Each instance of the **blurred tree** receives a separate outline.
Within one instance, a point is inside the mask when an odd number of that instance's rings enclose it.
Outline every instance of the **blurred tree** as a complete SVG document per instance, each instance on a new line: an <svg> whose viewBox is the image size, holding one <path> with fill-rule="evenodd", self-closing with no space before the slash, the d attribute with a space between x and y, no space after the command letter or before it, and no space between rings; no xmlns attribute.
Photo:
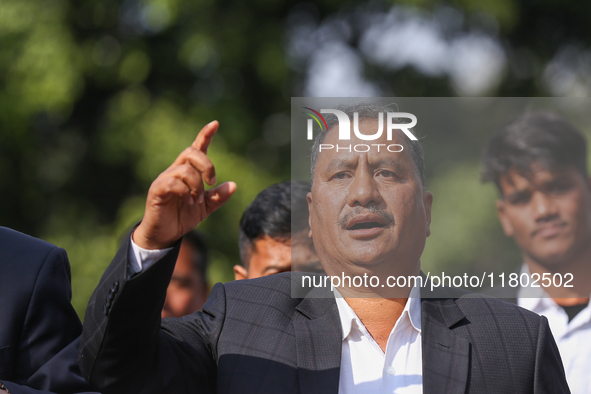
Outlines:
<svg viewBox="0 0 591 394"><path fill-rule="evenodd" d="M407 96L452 96L461 94L523 96L588 94L591 89L589 8L582 2L549 0L533 3L522 0L407 0L399 2L368 2L322 0L314 4L288 0L202 0L2 0L0 8L0 224L46 239L67 249L72 260L75 306L81 315L91 292L115 251L122 233L142 216L143 198L152 179L163 170L209 120L220 119L221 127L211 152L218 169L218 180L236 180L239 191L230 203L202 226L214 251L213 280L230 280L232 266L238 259L236 240L238 219L243 209L263 187L290 176L289 96L320 94L368 94ZM386 39L397 26L416 38L414 48L396 47ZM459 165L474 161L483 139L471 138L471 144L456 152ZM470 68L470 53L481 53L489 67ZM331 59L356 72L338 79ZM430 144L446 143L461 136L429 135ZM426 46L431 37L437 37L446 50ZM420 35L424 30L408 30L414 25L430 28L434 35ZM417 52L441 55L422 61ZM359 90L337 90L354 84Z"/></svg>
<svg viewBox="0 0 591 394"><path fill-rule="evenodd" d="M243 210L260 190L272 183L289 177L289 117L285 114L290 99L281 90L287 79L287 69L282 57L283 38L280 14L287 13L280 2L266 1L249 6L241 2L206 2L142 0L111 1L7 0L0 3L0 128L0 162L2 206L0 220L2 224L46 239L69 250L73 272L74 304L81 315L95 284L116 250L120 237L142 216L144 195L151 182L195 137L201 127L213 119L219 119L222 126L211 150L220 181L235 180L239 190L227 206L201 226L213 250L212 280L216 281L232 279L231 266L238 261L237 244L238 220Z"/></svg>

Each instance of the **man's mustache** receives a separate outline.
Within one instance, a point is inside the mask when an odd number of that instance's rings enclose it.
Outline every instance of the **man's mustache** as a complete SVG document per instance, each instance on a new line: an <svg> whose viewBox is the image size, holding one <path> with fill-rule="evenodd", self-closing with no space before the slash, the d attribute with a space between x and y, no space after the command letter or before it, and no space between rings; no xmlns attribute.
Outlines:
<svg viewBox="0 0 591 394"><path fill-rule="evenodd" d="M375 206L368 207L368 208L358 206L354 208L354 209L339 220L339 224L341 228L346 229L347 225L351 218L359 215L368 214L374 214L380 216L388 222L388 224L394 222L393 216L389 212L382 210Z"/></svg>

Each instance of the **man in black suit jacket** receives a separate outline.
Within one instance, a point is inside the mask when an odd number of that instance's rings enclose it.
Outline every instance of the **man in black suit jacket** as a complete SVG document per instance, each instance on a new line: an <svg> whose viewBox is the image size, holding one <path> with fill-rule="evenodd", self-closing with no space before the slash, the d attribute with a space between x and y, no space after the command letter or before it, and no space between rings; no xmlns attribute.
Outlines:
<svg viewBox="0 0 591 394"><path fill-rule="evenodd" d="M12 394L22 393L26 394L54 392L67 393L90 391L89 387L80 374L77 364L78 347L82 326L71 304L70 269L67 256L64 250L46 242L4 227L0 227L0 380ZM6 392L0 388L0 393Z"/></svg>
<svg viewBox="0 0 591 394"><path fill-rule="evenodd" d="M180 319L159 319L159 313L168 280L173 269L180 236L224 203L236 189L230 182L204 192L202 178L209 184L215 183L214 167L204 153L217 127L216 123L205 126L192 146L155 180L149 191L144 219L107 269L88 306L81 348L81 369L86 378L107 393L184 393L207 392L232 393L313 393L368 392L363 385L351 384L342 373L345 359L341 308L330 288L299 289L299 298L292 297L292 284L300 285L302 276L285 274L215 286L203 311ZM387 153L312 154L313 184L309 198L311 234L327 275L346 273L351 276L372 273L384 280L384 275L418 275L422 250L429 232L432 195L422 189L422 153L419 145L410 146L401 134L394 139L410 148L395 156ZM545 319L499 300L478 298L444 289L438 294L428 294L421 288L419 339L408 352L418 352L420 376L415 377L423 392L567 393L568 389L557 349ZM337 287L374 342L385 352L409 301L409 287L395 293L367 288ZM162 257L148 267L130 263L138 248L158 250ZM318 143L337 144L334 127L317 137ZM375 119L366 119L360 126L365 133L378 127ZM378 112L364 109L364 119ZM353 365L353 371L364 373L363 367Z"/></svg>

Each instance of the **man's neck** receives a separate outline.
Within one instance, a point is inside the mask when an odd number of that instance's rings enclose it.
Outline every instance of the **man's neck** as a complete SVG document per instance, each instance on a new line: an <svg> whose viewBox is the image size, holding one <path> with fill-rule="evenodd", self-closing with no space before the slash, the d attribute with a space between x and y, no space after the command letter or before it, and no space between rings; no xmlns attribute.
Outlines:
<svg viewBox="0 0 591 394"><path fill-rule="evenodd" d="M383 351L385 352L389 336L397 321L401 315L409 298L344 298L365 326L370 334Z"/></svg>
<svg viewBox="0 0 591 394"><path fill-rule="evenodd" d="M538 274L539 278L538 284L556 301L558 305L564 306L577 305L587 302L591 293L591 252L588 257L584 256L565 262L553 265L547 264L543 264L525 255L524 260L527 265L530 272L530 283L532 279L531 275ZM555 279L555 274L560 275L561 280ZM551 280L544 279L544 273ZM550 286L546 286L545 283L550 283Z"/></svg>

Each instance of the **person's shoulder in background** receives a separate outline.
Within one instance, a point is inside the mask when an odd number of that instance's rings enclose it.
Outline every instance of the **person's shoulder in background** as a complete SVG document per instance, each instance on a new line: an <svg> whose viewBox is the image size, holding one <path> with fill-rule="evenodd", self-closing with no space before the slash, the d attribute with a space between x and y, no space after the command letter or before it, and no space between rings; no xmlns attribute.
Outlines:
<svg viewBox="0 0 591 394"><path fill-rule="evenodd" d="M17 386L22 385L40 390L54 391L59 387L72 387L68 381L72 380L80 391L89 391L87 384L81 379L77 369L76 351L69 352L74 357L63 357L68 346L78 345L75 341L81 333L81 323L71 303L71 277L69 261L65 250L47 242L5 227L0 227L0 319L0 380L13 392L21 391ZM47 375L48 365L54 370L62 369L68 372L59 377Z"/></svg>

